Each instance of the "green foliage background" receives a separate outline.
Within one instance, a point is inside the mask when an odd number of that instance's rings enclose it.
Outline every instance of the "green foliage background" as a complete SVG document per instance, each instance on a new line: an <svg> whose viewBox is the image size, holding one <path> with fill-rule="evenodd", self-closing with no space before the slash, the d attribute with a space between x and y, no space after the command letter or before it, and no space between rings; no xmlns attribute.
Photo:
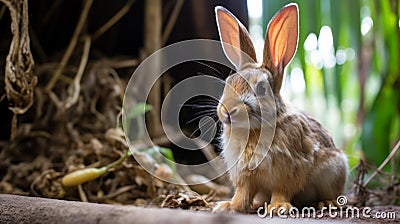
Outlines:
<svg viewBox="0 0 400 224"><path fill-rule="evenodd" d="M336 114L338 122L330 127L337 143L345 150L349 157L350 167L354 167L361 157L365 157L371 164L378 166L386 157L400 138L400 59L399 55L400 35L400 7L399 0L301 0L295 1L283 0L263 0L263 17L261 22L264 31L272 16L281 8L288 3L295 2L299 5L300 19L300 38L297 54L287 71L287 75L290 76L290 70L299 66L303 71L305 82L305 101L310 102L322 95L323 103L319 105L320 113L313 113L313 109L302 108L327 124L330 119L336 120L329 115ZM332 29L334 51L351 48L355 53L355 58L340 65L336 64L333 68L318 68L307 62L308 52L304 49L303 45L309 33L314 33L318 36L323 26L328 26ZM362 35L361 28L365 17L370 17L374 23L367 34ZM354 131L345 134L346 127ZM398 154L396 161L400 161Z"/></svg>

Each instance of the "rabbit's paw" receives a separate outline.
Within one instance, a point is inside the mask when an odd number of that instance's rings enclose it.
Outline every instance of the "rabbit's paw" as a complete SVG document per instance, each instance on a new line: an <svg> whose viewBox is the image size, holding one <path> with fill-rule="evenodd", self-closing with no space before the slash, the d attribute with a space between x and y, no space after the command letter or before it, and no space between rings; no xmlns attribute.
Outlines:
<svg viewBox="0 0 400 224"><path fill-rule="evenodd" d="M281 215L288 214L290 209L292 208L292 205L288 202L277 202L275 203L269 204L267 210L268 208L268 214L279 214Z"/></svg>
<svg viewBox="0 0 400 224"><path fill-rule="evenodd" d="M325 208L329 208L333 209L335 208L339 208L341 207L336 200L326 200L318 202L317 207L317 209L321 210Z"/></svg>
<svg viewBox="0 0 400 224"><path fill-rule="evenodd" d="M220 201L222 202L218 202L216 206L214 207L212 212L214 213L227 212L233 212L233 210L231 208L231 202L229 201Z"/></svg>

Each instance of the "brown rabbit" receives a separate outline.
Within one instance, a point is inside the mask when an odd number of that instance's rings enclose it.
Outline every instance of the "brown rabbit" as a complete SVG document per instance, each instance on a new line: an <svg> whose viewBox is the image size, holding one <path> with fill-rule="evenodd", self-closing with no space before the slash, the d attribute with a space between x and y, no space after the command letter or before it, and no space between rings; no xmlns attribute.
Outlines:
<svg viewBox="0 0 400 224"><path fill-rule="evenodd" d="M223 123L222 143L224 160L229 169L229 176L235 188L235 193L231 201L220 202L214 207L214 212L228 211L251 212L264 203L268 203L268 212L276 213L279 209L288 211L292 206L300 206L316 205L320 207L336 204L336 198L343 193L347 174L347 159L344 153L335 146L330 135L316 120L304 113L292 110L283 100L280 93L285 68L292 59L296 51L298 39L298 8L296 4L289 4L280 10L272 19L268 25L263 52L263 60L261 65L256 64L256 55L251 39L245 27L225 8L218 6L215 9L221 42L226 56L236 67L238 72L231 75L226 79L226 85L217 109L219 120ZM267 130L275 130L274 134Z"/></svg>

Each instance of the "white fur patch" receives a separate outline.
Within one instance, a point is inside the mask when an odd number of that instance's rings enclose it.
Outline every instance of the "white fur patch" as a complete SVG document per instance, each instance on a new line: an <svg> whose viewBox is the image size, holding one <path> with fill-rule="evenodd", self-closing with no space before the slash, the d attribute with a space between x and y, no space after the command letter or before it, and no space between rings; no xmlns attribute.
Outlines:
<svg viewBox="0 0 400 224"><path fill-rule="evenodd" d="M314 143L313 150L313 152L316 153L320 150L320 144L318 141L315 145Z"/></svg>

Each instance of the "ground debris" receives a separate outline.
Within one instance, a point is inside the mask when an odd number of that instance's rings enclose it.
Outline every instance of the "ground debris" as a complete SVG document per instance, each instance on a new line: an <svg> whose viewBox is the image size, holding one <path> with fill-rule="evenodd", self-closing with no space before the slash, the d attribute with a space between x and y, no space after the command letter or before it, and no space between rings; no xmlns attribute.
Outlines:
<svg viewBox="0 0 400 224"><path fill-rule="evenodd" d="M367 186L368 183L365 181L367 173L372 171L377 172L377 168L367 164L365 161L361 160L356 169L356 176L353 182L353 185L347 194L348 201L348 205L360 207L368 206L389 205L395 205L400 203L400 177L396 175L396 172L390 173L380 170L371 184L374 187Z"/></svg>
<svg viewBox="0 0 400 224"><path fill-rule="evenodd" d="M160 207L176 208L191 209L197 209L200 207L204 210L210 210L211 212L211 205L207 202L207 198L192 191L175 191L177 192L172 192L169 194L160 196L159 199L163 199L161 200L155 200L153 203ZM158 203L161 201L161 204Z"/></svg>

